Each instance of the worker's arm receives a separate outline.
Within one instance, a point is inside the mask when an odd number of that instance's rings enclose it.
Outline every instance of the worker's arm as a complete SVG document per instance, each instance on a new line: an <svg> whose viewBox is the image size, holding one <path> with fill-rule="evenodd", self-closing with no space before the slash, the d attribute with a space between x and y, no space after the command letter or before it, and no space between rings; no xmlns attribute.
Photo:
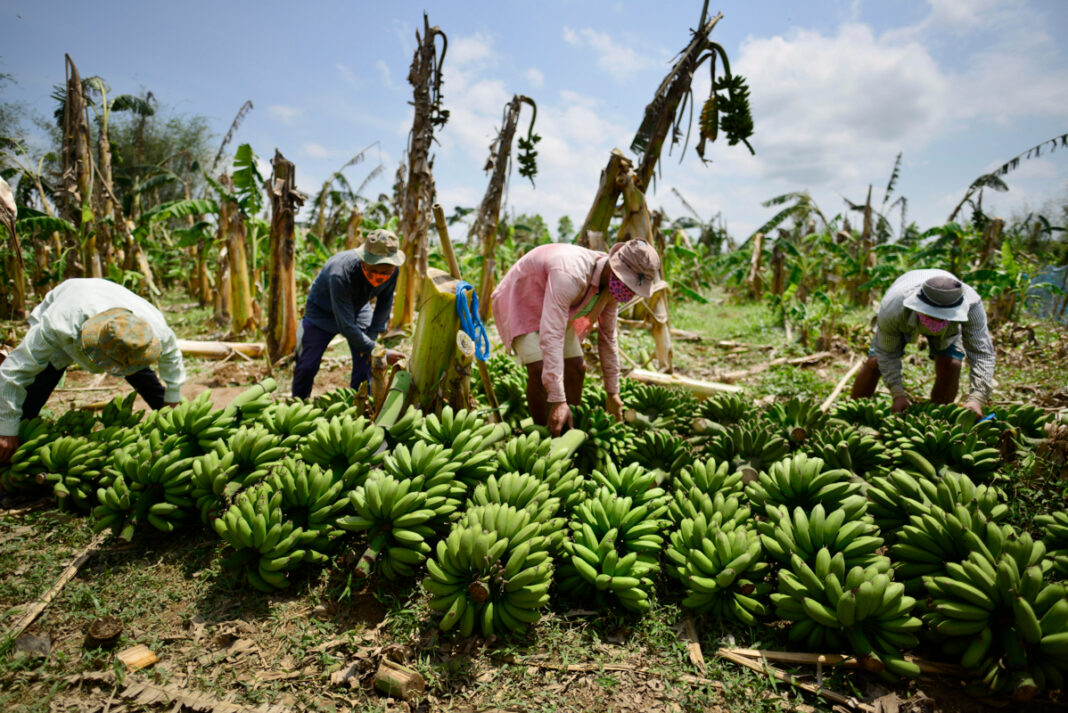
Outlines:
<svg viewBox="0 0 1068 713"><path fill-rule="evenodd" d="M169 405L176 405L181 399L181 388L186 379L183 360L175 334L169 328L167 336L161 340L161 353L158 361L159 375L165 386L164 402Z"/></svg>
<svg viewBox="0 0 1068 713"><path fill-rule="evenodd" d="M45 369L58 348L47 327L38 324L31 327L25 338L12 352L0 366L0 435L9 447L12 443L17 447L17 436L28 387L32 384L37 375ZM11 455L6 458L0 457L0 462L5 462Z"/></svg>
<svg viewBox="0 0 1068 713"><path fill-rule="evenodd" d="M880 308L873 345L873 350L877 359L880 373L895 402L895 407L905 399L907 406L907 397L903 384L901 369L901 352L906 340L901 325L904 315L903 309L897 314L891 314Z"/></svg>
<svg viewBox="0 0 1068 713"><path fill-rule="evenodd" d="M992 394L996 357L982 301L978 301L969 308L968 319L962 326L962 343L969 362L970 370L970 387L965 403L974 403L981 409Z"/></svg>
<svg viewBox="0 0 1068 713"><path fill-rule="evenodd" d="M376 343L360 329L357 322L358 311L354 307L351 282L342 274L336 273L330 275L328 284L333 314L339 331L345 338L353 349L362 354L369 354Z"/></svg>
<svg viewBox="0 0 1068 713"><path fill-rule="evenodd" d="M606 410L617 418L622 419L622 402L619 396L619 376L620 372L617 336L618 306L614 299L604 307L598 317L598 323L597 342L605 390L607 395Z"/></svg>

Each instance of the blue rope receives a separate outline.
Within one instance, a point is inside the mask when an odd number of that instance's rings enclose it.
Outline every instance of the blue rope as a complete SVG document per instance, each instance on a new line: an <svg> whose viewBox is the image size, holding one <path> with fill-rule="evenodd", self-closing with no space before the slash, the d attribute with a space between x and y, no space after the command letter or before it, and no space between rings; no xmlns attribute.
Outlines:
<svg viewBox="0 0 1068 713"><path fill-rule="evenodd" d="M462 280L457 283L456 296L456 310L460 320L462 330L475 341L475 355L478 360L484 362L488 359L490 350L489 340L485 330L484 325L479 316L479 305L477 293L473 285ZM469 308L466 296L467 292L471 292L471 303Z"/></svg>

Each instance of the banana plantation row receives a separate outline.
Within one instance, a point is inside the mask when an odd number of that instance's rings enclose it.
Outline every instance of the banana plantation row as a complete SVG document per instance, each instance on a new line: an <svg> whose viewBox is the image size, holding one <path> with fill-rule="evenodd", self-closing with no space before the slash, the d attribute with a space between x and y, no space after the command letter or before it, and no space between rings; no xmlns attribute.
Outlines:
<svg viewBox="0 0 1068 713"><path fill-rule="evenodd" d="M553 439L527 419L522 392L525 377L511 359L498 357L489 362L506 423L488 423L481 412L444 408L438 416L387 404L372 422L363 395L344 389L310 401L273 402L271 379L250 388L225 409L214 409L206 395L147 415L132 410L132 397L110 403L99 415L74 410L55 421L23 421L19 449L0 477L5 491L50 488L61 508L87 514L92 528L129 540L153 531L186 532L201 527L223 539L222 564L265 593L300 585L303 570L336 565L347 550L359 555L353 576L420 583L439 628L462 636L507 637L527 631L546 609L570 602L638 615L673 599L710 619L755 625L787 620L788 647L853 653L871 671L891 680L920 673L907 651L965 666L971 689L1024 699L1063 687L1068 665L1068 511L1049 511L1026 523L1001 490L1021 462L1042 464L1033 451L1052 417L1036 407L1011 407L995 422L953 405L919 407L894 415L885 401L845 401L826 414L814 403L797 399L759 410L740 395L726 394L699 402L687 393L625 381L624 397L642 415L629 426L610 418L595 387L575 410L575 429Z"/></svg>

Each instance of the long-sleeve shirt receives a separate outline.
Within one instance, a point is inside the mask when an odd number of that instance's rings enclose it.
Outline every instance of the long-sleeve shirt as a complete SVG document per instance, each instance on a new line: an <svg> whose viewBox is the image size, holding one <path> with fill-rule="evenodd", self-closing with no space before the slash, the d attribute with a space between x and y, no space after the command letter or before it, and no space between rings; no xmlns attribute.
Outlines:
<svg viewBox="0 0 1068 713"><path fill-rule="evenodd" d="M909 271L898 278L886 292L879 308L876 332L873 347L881 375L892 395L896 397L905 395L901 373L901 359L904 348L917 334L932 335L920 323L916 313L903 305L904 299L918 290L927 279L939 275L953 277L949 272L935 269ZM962 345L970 365L970 389L966 399L983 405L992 393L996 357L982 301L975 289L963 284L963 298L968 306L967 321L960 323L952 322L934 338L944 343L960 334Z"/></svg>
<svg viewBox="0 0 1068 713"><path fill-rule="evenodd" d="M366 355L373 350L377 336L385 330L392 307L399 269L382 285L374 287L362 273L362 262L354 251L346 250L329 258L314 281L307 297L304 317L320 329L342 334L354 349ZM360 311L373 298L377 298L370 325L362 331L356 321Z"/></svg>
<svg viewBox="0 0 1068 713"><path fill-rule="evenodd" d="M506 348L510 349L514 338L535 331L539 333L539 343L543 357L542 380L551 403L566 401L563 378L564 340L569 322L581 313L590 301L597 299L601 276L608 263L608 254L569 244L546 244L531 250L512 266L492 295L492 308L497 328ZM613 299L597 314L598 334L597 342L606 392L613 394L619 392L619 360L617 348L617 305Z"/></svg>
<svg viewBox="0 0 1068 713"><path fill-rule="evenodd" d="M159 375L165 386L164 401L177 402L180 397L180 390L186 378L182 358L174 332L167 325L164 316L150 303L122 286L107 280L90 278L67 280L49 292L28 318L30 328L25 338L0 366L0 436L16 436L27 391L37 375L49 364L60 371L75 363L91 372L98 373L102 370L93 363L80 346L81 328L84 322L95 315L113 308L124 308L146 321L160 342Z"/></svg>

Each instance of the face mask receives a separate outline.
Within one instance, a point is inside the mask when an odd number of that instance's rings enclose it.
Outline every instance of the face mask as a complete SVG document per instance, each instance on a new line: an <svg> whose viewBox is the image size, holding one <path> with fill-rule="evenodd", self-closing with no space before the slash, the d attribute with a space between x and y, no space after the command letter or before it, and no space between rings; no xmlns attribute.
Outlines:
<svg viewBox="0 0 1068 713"><path fill-rule="evenodd" d="M389 273L377 273L369 270L365 263L360 266L365 277L373 286L377 287L383 284L391 278L396 268L391 269Z"/></svg>
<svg viewBox="0 0 1068 713"><path fill-rule="evenodd" d="M609 278L608 286L610 294L618 303L623 304L630 301L634 297L634 293L620 280L613 274Z"/></svg>
<svg viewBox="0 0 1068 713"><path fill-rule="evenodd" d="M929 331L933 334L936 334L942 331L948 325L948 321L935 318L929 316L921 313L917 313L920 323Z"/></svg>

